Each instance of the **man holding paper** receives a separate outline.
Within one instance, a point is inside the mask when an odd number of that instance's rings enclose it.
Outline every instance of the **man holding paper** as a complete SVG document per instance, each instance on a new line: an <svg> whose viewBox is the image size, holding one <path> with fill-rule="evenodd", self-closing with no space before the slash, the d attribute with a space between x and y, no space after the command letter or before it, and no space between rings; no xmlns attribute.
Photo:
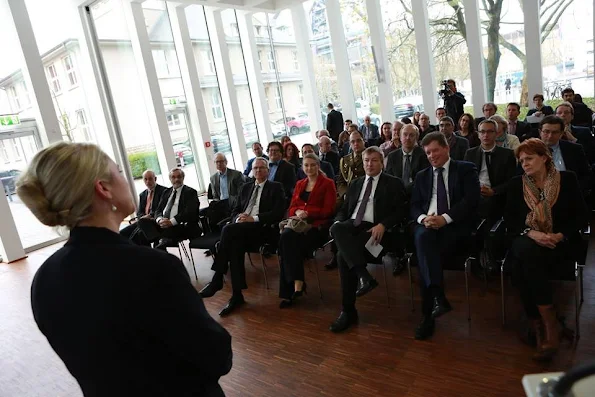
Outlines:
<svg viewBox="0 0 595 397"><path fill-rule="evenodd" d="M363 153L365 176L353 180L349 185L345 200L335 219L335 222L331 228L331 233L338 248L338 264L341 278L342 298L342 310L339 316L330 326L331 332L340 332L345 330L351 325L357 323L358 317L354 301L377 287L378 283L367 270L367 257L371 254L377 257L383 249L385 233L404 219L405 190L403 183L400 179L382 172L384 165L384 154L376 145L366 149Z"/></svg>

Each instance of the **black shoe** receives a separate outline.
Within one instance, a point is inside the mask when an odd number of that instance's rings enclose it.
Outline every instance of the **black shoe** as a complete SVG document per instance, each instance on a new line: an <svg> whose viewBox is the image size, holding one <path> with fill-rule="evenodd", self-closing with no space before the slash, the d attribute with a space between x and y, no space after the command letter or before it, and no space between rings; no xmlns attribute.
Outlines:
<svg viewBox="0 0 595 397"><path fill-rule="evenodd" d="M433 318L429 316L424 316L421 322L415 330L415 340L424 340L429 338L433 335L435 328L435 322Z"/></svg>
<svg viewBox="0 0 595 397"><path fill-rule="evenodd" d="M342 311L337 319L331 324L329 328L331 332L338 333L344 331L349 328L353 324L358 324L358 316L357 311L351 312L346 312Z"/></svg>
<svg viewBox="0 0 595 397"><path fill-rule="evenodd" d="M448 301L445 296L438 296L433 298L433 305L431 313L431 317L434 319L439 317L447 313L452 310L452 307Z"/></svg>
<svg viewBox="0 0 595 397"><path fill-rule="evenodd" d="M228 315L236 308L244 304L246 302L245 301L242 295L237 296L233 295L230 299L226 305L219 313L220 316L224 316Z"/></svg>
<svg viewBox="0 0 595 397"><path fill-rule="evenodd" d="M337 258L336 254L333 254L333 256L331 260L324 266L325 270L332 270L337 268L338 266Z"/></svg>
<svg viewBox="0 0 595 397"><path fill-rule="evenodd" d="M214 296L216 292L217 292L223 288L223 282L211 281L204 287L199 291L200 296L204 298L208 298Z"/></svg>
<svg viewBox="0 0 595 397"><path fill-rule="evenodd" d="M375 279L371 278L369 280L365 280L361 277L359 281L359 286L357 290L356 291L356 297L360 297L365 295L366 294L371 291L379 285L377 281Z"/></svg>
<svg viewBox="0 0 595 397"><path fill-rule="evenodd" d="M166 251L167 246L172 245L174 241L172 239L164 238L162 239L160 239L158 243L154 248Z"/></svg>
<svg viewBox="0 0 595 397"><path fill-rule="evenodd" d="M295 291L292 296L291 300L295 300L300 297L302 297L305 293L307 296L307 284L304 282L301 290L299 291Z"/></svg>
<svg viewBox="0 0 595 397"><path fill-rule="evenodd" d="M293 305L293 300L289 299L285 299L281 301L279 305L279 308L282 309L290 307Z"/></svg>
<svg viewBox="0 0 595 397"><path fill-rule="evenodd" d="M398 260L393 266L392 268L392 272L393 276L397 276L403 272L405 268L404 262L402 260Z"/></svg>

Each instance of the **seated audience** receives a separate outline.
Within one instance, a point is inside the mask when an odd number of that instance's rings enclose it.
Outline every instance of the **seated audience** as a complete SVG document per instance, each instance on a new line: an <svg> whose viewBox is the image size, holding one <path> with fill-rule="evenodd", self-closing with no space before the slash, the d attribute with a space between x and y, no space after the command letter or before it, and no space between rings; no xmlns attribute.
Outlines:
<svg viewBox="0 0 595 397"><path fill-rule="evenodd" d="M213 200L218 202L216 206L209 206L213 211L216 207L218 214L211 213L211 220L217 222L229 216L236 203L241 187L245 181L244 175L239 171L227 167L228 163L226 157L222 152L215 155L215 164L217 171L210 178L207 196L209 200Z"/></svg>
<svg viewBox="0 0 595 397"><path fill-rule="evenodd" d="M535 115L536 116L544 116L553 115L554 111L552 107L544 104L544 96L541 94L535 94L533 97L533 102L536 108L528 109L527 116Z"/></svg>
<svg viewBox="0 0 595 397"><path fill-rule="evenodd" d="M155 213L155 219L149 218L141 218L138 222L138 226L143 232L149 242L160 241L154 248L165 250L167 246L175 242L195 237L200 234L198 223L198 217L199 203L198 194L196 190L184 184L185 172L180 168L174 168L169 172L169 177L172 187L163 192L160 202Z"/></svg>
<svg viewBox="0 0 595 397"><path fill-rule="evenodd" d="M448 143L450 150L450 157L455 160L462 160L466 152L469 147L469 142L467 139L454 135L454 124L453 120L448 115L440 119L439 127L440 131L445 137Z"/></svg>
<svg viewBox="0 0 595 397"><path fill-rule="evenodd" d="M370 146L379 146L379 147L383 144L387 142L391 142L392 138L392 124L389 122L384 122L381 126L380 131L381 129L380 138L376 140L375 144Z"/></svg>
<svg viewBox="0 0 595 397"><path fill-rule="evenodd" d="M382 151L386 159L389 154L397 150L401 146L400 135L400 131L403 125L400 121L395 121L392 126L392 135L391 140L383 143L379 146Z"/></svg>
<svg viewBox="0 0 595 397"><path fill-rule="evenodd" d="M287 135L285 135L281 137L280 142L283 147L284 147L286 143L291 142L291 138Z"/></svg>
<svg viewBox="0 0 595 397"><path fill-rule="evenodd" d="M331 150L337 153L338 154L339 153L339 149L336 142L331 138L328 131L326 130L320 130L316 132L316 137L319 141L322 136L324 136L328 137L331 141ZM318 156L319 153L319 142L317 142L314 146L315 151Z"/></svg>
<svg viewBox="0 0 595 397"><path fill-rule="evenodd" d="M573 89L569 87L562 91L562 99L566 102L572 103L573 111L573 120L574 124L578 126L591 128L592 124L592 119L593 111L586 105L582 101L582 96L580 102L575 99L575 93Z"/></svg>
<svg viewBox="0 0 595 397"><path fill-rule="evenodd" d="M303 171L308 177L297 182L288 213L288 217L298 217L312 226L307 232L299 233L289 228L282 229L279 244L280 270L280 282L279 297L283 299L280 304L280 308L285 308L291 306L297 298L301 297L306 290L306 285L304 275L304 262L313 250L323 245L328 238L328 230L332 216L333 218L336 199L336 190L334 181L323 175L320 171L320 161L315 153L304 155L303 162Z"/></svg>
<svg viewBox="0 0 595 397"><path fill-rule="evenodd" d="M554 113L563 120L565 125L562 139L565 140L582 145L588 160L589 164L595 164L595 140L589 128L579 126L572 124L574 117L574 106L568 102L563 102L557 106Z"/></svg>
<svg viewBox="0 0 595 397"><path fill-rule="evenodd" d="M469 149L466 153L464 160L474 163L479 172L480 192L481 196L479 202L478 213L480 217L488 220L487 225L490 227L503 216L503 210L505 206L506 190L509 181L516 173L516 160L513 150L496 146L496 132L498 128L497 123L492 120L485 120L479 123L479 134L481 141L480 146Z"/></svg>
<svg viewBox="0 0 595 397"><path fill-rule="evenodd" d="M257 246L265 242L273 230L270 225L276 225L282 220L286 208L282 183L269 181L269 164L265 158L257 158L253 163L255 183L247 183L242 186L237 203L232 213L231 222L223 227L218 253L215 257L212 268L215 272L211 281L199 292L203 298L212 297L215 293L223 288L223 277L229 269L231 272L232 296L226 305L218 314L222 316L229 314L235 309L245 303L242 290L247 288L244 263L245 253Z"/></svg>
<svg viewBox="0 0 595 397"><path fill-rule="evenodd" d="M446 111L447 110L443 107L438 107L435 111L436 120L438 125L439 123L442 118L447 116Z"/></svg>
<svg viewBox="0 0 595 397"><path fill-rule="evenodd" d="M363 152L365 176L354 180L349 186L345 201L339 211L331 228L331 233L339 249L338 257L342 296L342 307L340 315L330 326L331 332L340 332L345 330L351 325L357 323L358 315L355 306L356 297L363 296L378 286L378 282L371 276L366 267L367 263L368 251L365 245L372 238L374 244L380 244L384 247L388 245L387 231L402 221L405 215L404 210L405 196L402 180L382 172L384 161L382 152L378 147L372 146Z"/></svg>
<svg viewBox="0 0 595 397"><path fill-rule="evenodd" d="M453 251L461 244L465 244L475 226L477 208L480 195L480 189L477 171L474 165L468 162L451 159L449 155L450 151L445 135L439 133L430 133L423 139L422 144L431 166L420 172L416 178L411 199L411 217L416 223L414 231L414 240L421 280L422 312L422 320L415 332L415 339L426 339L433 336L436 318L450 311L452 307L444 294L442 261L445 254Z"/></svg>
<svg viewBox="0 0 595 397"><path fill-rule="evenodd" d="M439 129L430 124L430 118L427 114L423 113L420 115L419 124L420 135L419 139L420 143L425 136L426 135L432 132L434 132L438 130Z"/></svg>
<svg viewBox="0 0 595 397"><path fill-rule="evenodd" d="M413 119L412 122L415 126L419 128L419 119L421 115L421 112L417 111L415 111L413 115Z"/></svg>
<svg viewBox="0 0 595 397"><path fill-rule="evenodd" d="M339 137L337 141L337 145L339 149L339 155L342 156L348 153L343 153L343 148L346 142L348 145L349 139L349 127L352 123L352 121L348 119L349 120L345 120L345 124L344 131L340 133Z"/></svg>
<svg viewBox="0 0 595 397"><path fill-rule="evenodd" d="M482 107L483 117L479 117L475 119L475 127L477 131L478 127L478 126L480 122L491 117L496 114L497 110L497 105L493 103L489 102L491 103L485 103Z"/></svg>
<svg viewBox="0 0 595 397"><path fill-rule="evenodd" d="M405 125L407 124L411 124L412 122L410 118L408 117L404 117L400 120L401 122L401 123Z"/></svg>
<svg viewBox="0 0 595 397"><path fill-rule="evenodd" d="M417 145L419 132L418 128L411 124L404 126L401 130L401 148L391 153L386 160L386 173L399 178L403 181L407 195L407 201L410 198L416 175L422 170L430 166L427 157L422 148Z"/></svg>
<svg viewBox="0 0 595 397"><path fill-rule="evenodd" d="M523 121L517 120L520 113L520 104L512 102L507 105L506 111L507 113L508 129L507 131L509 135L513 135L517 136L520 142L532 137L536 137L532 131L531 126L527 123Z"/></svg>
<svg viewBox="0 0 595 397"><path fill-rule="evenodd" d="M552 156L554 167L559 171L571 171L575 173L584 197L590 188L590 168L583 148L581 145L565 140L561 139L564 134L564 121L560 118L556 116L547 116L541 121L539 131L541 139L548 147Z"/></svg>
<svg viewBox="0 0 595 397"><path fill-rule="evenodd" d="M377 125L371 123L371 119L369 115L364 116L364 122L359 130L363 137L366 146L375 144L379 137L380 139L379 129Z"/></svg>
<svg viewBox="0 0 595 397"><path fill-rule="evenodd" d="M295 168L297 170L300 166L299 155L299 151L296 145L290 141L283 144L284 152L284 157L283 159L288 163L292 164Z"/></svg>
<svg viewBox="0 0 595 397"><path fill-rule="evenodd" d="M335 179L335 174L332 166L329 162L325 161L320 161L320 169L326 176L334 181ZM303 158L308 154L315 154L314 149L312 144L307 143L302 146L302 165L303 163ZM300 180L306 178L307 176L304 171L302 166L299 166L297 174L297 179Z"/></svg>
<svg viewBox="0 0 595 397"><path fill-rule="evenodd" d="M321 136L319 140L319 156L321 161L329 162L332 166L333 170L333 174L337 174L339 170L339 164L340 160L339 155L335 152L331 150L331 139L325 136Z"/></svg>
<svg viewBox="0 0 595 397"><path fill-rule="evenodd" d="M496 122L498 126L496 137L496 143L498 146L514 150L518 147L520 143L518 137L514 135L508 134L508 123L504 117L496 114L488 119Z"/></svg>
<svg viewBox="0 0 595 397"><path fill-rule="evenodd" d="M147 189L140 193L139 198L139 205L136 212L136 218L133 223L127 226L120 231L121 235L140 245L150 245L144 234L138 227L137 223L139 219L143 218L148 219L153 219L162 195L167 188L156 183L156 178L155 173L151 170L147 170L142 174L143 178L143 181Z"/></svg>
<svg viewBox="0 0 595 397"><path fill-rule="evenodd" d="M68 241L44 262L35 275L31 288L31 305L35 321L51 346L77 381L84 396L224 396L218 380L232 368L232 347L230 334L211 317L189 279L187 269L175 256L134 245L118 234L119 225L125 217L134 211L134 200L123 172L103 151L93 144L59 142L39 151L17 183L17 194L40 222L50 227L63 226L70 230ZM7 396L6 382L2 381L2 395ZM42 395L56 395L47 389ZM3 326L8 324L3 313Z"/></svg>
<svg viewBox="0 0 595 397"><path fill-rule="evenodd" d="M508 189L506 210L504 214L508 235L515 236L507 260L512 266L526 314L531 321L537 337L537 350L533 358L540 361L551 359L558 349L560 341L558 328L559 324L552 298L553 293L550 278L556 275L560 264L564 259L576 257L576 253L581 251L579 230L586 226L589 214L581 195L579 185L574 173L557 170L553 163L551 155L546 144L537 139L528 139L517 148L516 155L524 171L523 175L512 178Z"/></svg>
<svg viewBox="0 0 595 397"><path fill-rule="evenodd" d="M297 178L296 174L297 172L296 168L291 164L283 160L283 148L279 142L273 141L267 145L267 152L269 156L269 163L268 180L278 182L282 184L286 199L284 209L288 208L289 203L291 199Z"/></svg>
<svg viewBox="0 0 595 397"><path fill-rule="evenodd" d="M468 113L464 113L459 119L458 124L459 130L455 132L455 135L467 139L469 143L469 147L472 148L476 147L480 144L480 140L475 127L474 120L472 115Z"/></svg>
<svg viewBox="0 0 595 397"><path fill-rule="evenodd" d="M252 177L252 164L255 158L258 157L262 157L268 160L268 156L264 154L263 153L263 149L262 145L258 142L254 142L252 145L252 150L255 156L255 157L249 160L244 171L244 175L247 177Z"/></svg>
<svg viewBox="0 0 595 397"><path fill-rule="evenodd" d="M348 140L343 145L342 151L342 155L343 157L351 153L351 146L349 138ZM359 129L357 125L355 124L351 124L348 128L348 134L349 132L348 139L350 136L353 131L354 132L358 132L359 134Z"/></svg>

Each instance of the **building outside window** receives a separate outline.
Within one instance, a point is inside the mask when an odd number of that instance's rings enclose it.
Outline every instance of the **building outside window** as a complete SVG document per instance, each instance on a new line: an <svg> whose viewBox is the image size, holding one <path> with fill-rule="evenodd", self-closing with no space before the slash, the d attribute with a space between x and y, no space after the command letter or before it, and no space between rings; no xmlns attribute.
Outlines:
<svg viewBox="0 0 595 397"><path fill-rule="evenodd" d="M201 53L204 64L206 65L204 69L204 73L207 75L211 75L215 74L215 71L213 59L211 51L207 50L202 50Z"/></svg>
<svg viewBox="0 0 595 397"><path fill-rule="evenodd" d="M21 97L24 107L28 107L31 105L31 101L25 81L22 81L20 84L21 93Z"/></svg>
<svg viewBox="0 0 595 397"><path fill-rule="evenodd" d="M299 65L297 51L292 51L292 55L293 63L294 70L298 71L299 69Z"/></svg>
<svg viewBox="0 0 595 397"><path fill-rule="evenodd" d="M179 114L170 114L168 115L167 116L168 125L169 127L180 126L181 124Z"/></svg>
<svg viewBox="0 0 595 397"><path fill-rule="evenodd" d="M64 67L66 71L70 85L70 87L75 87L78 83L73 63L70 55L69 55L65 57L64 56L63 61Z"/></svg>
<svg viewBox="0 0 595 397"><path fill-rule="evenodd" d="M76 112L77 126L82 133L86 142L92 141L86 116L85 111L84 109L78 109L80 110L76 110Z"/></svg>
<svg viewBox="0 0 595 397"><path fill-rule="evenodd" d="M258 59L261 72L263 70L262 61L262 51L259 50L258 53Z"/></svg>
<svg viewBox="0 0 595 397"><path fill-rule="evenodd" d="M268 51L267 53L267 57L268 65L270 71L275 71L275 67L274 54L272 51Z"/></svg>
<svg viewBox="0 0 595 397"><path fill-rule="evenodd" d="M211 90L211 105L213 116L215 120L220 120L224 118L223 112L220 95L219 94L218 90Z"/></svg>
<svg viewBox="0 0 595 397"><path fill-rule="evenodd" d="M165 50L152 50L152 53L155 64L157 74L159 78L168 77L170 74L166 57Z"/></svg>
<svg viewBox="0 0 595 397"><path fill-rule="evenodd" d="M282 108L281 93L279 86L276 86L275 89L275 102L277 110Z"/></svg>
<svg viewBox="0 0 595 397"><path fill-rule="evenodd" d="M61 93L61 86L60 82L55 65L56 64L53 64L47 67L47 69L50 80L50 85L54 94L58 94Z"/></svg>
<svg viewBox="0 0 595 397"><path fill-rule="evenodd" d="M10 163L10 160L7 148L5 144L4 140L0 140L0 159L1 159L3 163L7 164Z"/></svg>
<svg viewBox="0 0 595 397"><path fill-rule="evenodd" d="M304 89L303 84L299 84L298 86L298 90L299 94L300 104L304 105L305 104L304 97Z"/></svg>
<svg viewBox="0 0 595 397"><path fill-rule="evenodd" d="M12 100L14 104L14 111L18 111L22 109L21 103L17 90L15 86L10 86L8 89L9 96Z"/></svg>
<svg viewBox="0 0 595 397"><path fill-rule="evenodd" d="M22 159L22 154L20 146L20 141L16 139L11 139L11 140L13 147L14 160L17 161L21 161Z"/></svg>

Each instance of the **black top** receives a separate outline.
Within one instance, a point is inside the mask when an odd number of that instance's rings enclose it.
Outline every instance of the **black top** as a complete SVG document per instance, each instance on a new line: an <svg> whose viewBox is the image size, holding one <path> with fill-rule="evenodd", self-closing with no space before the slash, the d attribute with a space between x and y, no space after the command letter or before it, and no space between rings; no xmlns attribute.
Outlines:
<svg viewBox="0 0 595 397"><path fill-rule="evenodd" d="M231 336L207 312L200 296L191 284L186 270L178 258L161 251L134 245L118 234L104 228L79 227L72 229L68 242L42 265L33 279L31 298L34 317L40 329L77 381L86 397L173 396L224 396L217 379L230 371L232 364Z"/></svg>
<svg viewBox="0 0 595 397"><path fill-rule="evenodd" d="M309 198L311 192L305 190L303 191L302 191L300 195L300 199L304 201L304 202L308 202Z"/></svg>

